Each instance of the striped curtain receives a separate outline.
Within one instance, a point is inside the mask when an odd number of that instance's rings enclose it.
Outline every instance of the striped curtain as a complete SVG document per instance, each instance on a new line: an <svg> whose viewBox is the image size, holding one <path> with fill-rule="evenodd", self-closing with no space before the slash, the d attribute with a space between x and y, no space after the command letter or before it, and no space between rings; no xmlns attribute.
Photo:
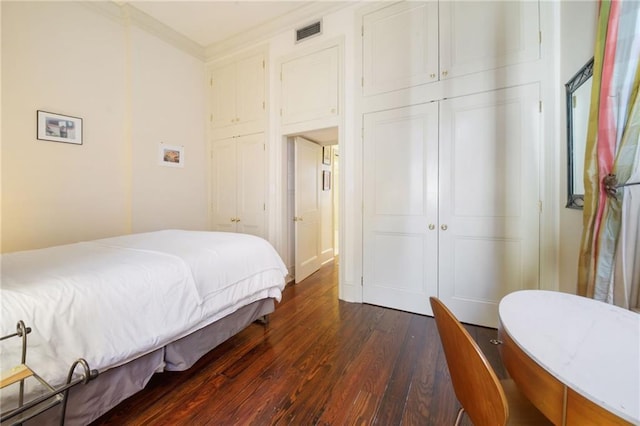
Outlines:
<svg viewBox="0 0 640 426"><path fill-rule="evenodd" d="M579 294L632 309L640 309L640 184L640 145L640 1L630 0L601 0L594 56L593 78L584 172L585 196L582 237L579 262L578 289Z"/></svg>

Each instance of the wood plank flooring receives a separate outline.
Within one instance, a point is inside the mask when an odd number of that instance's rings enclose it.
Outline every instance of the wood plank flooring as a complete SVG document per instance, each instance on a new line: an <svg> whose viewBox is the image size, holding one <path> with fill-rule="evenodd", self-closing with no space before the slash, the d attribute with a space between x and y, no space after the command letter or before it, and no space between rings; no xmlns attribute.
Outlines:
<svg viewBox="0 0 640 426"><path fill-rule="evenodd" d="M128 399L92 424L95 425L385 425L452 425L459 406L451 386L448 370L433 318L365 304L338 301L338 267L330 263L301 283L288 286L268 325L253 324L206 355L188 371L157 373L144 390ZM505 374L496 347L488 342L497 335L496 330L468 325L469 330L489 359L500 378Z"/></svg>

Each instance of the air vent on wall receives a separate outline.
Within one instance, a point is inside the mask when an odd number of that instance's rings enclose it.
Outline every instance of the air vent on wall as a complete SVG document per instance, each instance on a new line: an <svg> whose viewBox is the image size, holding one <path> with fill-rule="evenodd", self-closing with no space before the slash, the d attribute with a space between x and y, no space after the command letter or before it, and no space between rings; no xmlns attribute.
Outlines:
<svg viewBox="0 0 640 426"><path fill-rule="evenodd" d="M296 29L296 43L300 42L308 38L321 34L322 30L322 22L321 20L305 26L301 28Z"/></svg>

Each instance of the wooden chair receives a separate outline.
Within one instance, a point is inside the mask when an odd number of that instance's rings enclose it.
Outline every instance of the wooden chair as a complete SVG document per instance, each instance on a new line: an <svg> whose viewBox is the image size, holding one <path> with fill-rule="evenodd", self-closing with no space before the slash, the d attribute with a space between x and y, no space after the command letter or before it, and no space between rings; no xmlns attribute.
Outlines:
<svg viewBox="0 0 640 426"><path fill-rule="evenodd" d="M522 425L548 425L553 424L521 394L512 380L499 380L490 364L476 343L467 331L447 307L437 298L431 297L430 302L444 351L455 394L462 407L458 412L455 425L459 425L465 411L475 426Z"/></svg>

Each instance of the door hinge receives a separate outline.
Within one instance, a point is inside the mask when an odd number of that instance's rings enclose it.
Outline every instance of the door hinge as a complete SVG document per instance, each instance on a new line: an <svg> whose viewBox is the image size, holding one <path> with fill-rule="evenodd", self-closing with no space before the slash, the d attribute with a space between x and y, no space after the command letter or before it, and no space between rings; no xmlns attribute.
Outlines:
<svg viewBox="0 0 640 426"><path fill-rule="evenodd" d="M543 104L542 106L542 101L539 101L539 112L542 113L542 108Z"/></svg>
<svg viewBox="0 0 640 426"><path fill-rule="evenodd" d="M543 32L539 31L539 44L542 44L542 33Z"/></svg>
<svg viewBox="0 0 640 426"><path fill-rule="evenodd" d="M361 276L361 286L363 286L363 276Z"/></svg>
<svg viewBox="0 0 640 426"><path fill-rule="evenodd" d="M361 87L364 87L364 77L362 77L361 80Z"/></svg>
<svg viewBox="0 0 640 426"><path fill-rule="evenodd" d="M213 76L211 76L210 79L210 87L213 87Z"/></svg>
<svg viewBox="0 0 640 426"><path fill-rule="evenodd" d="M210 122L214 121L213 120L213 114L210 114Z"/></svg>
<svg viewBox="0 0 640 426"><path fill-rule="evenodd" d="M361 26L361 35L363 38L364 34L364 26Z"/></svg>
<svg viewBox="0 0 640 426"><path fill-rule="evenodd" d="M283 114L283 111L281 107L280 109L280 116L284 115Z"/></svg>
<svg viewBox="0 0 640 426"><path fill-rule="evenodd" d="M543 205L541 200L538 201L539 213L543 213L542 212Z"/></svg>
<svg viewBox="0 0 640 426"><path fill-rule="evenodd" d="M281 70L280 75L280 81L283 81L283 74Z"/></svg>
<svg viewBox="0 0 640 426"><path fill-rule="evenodd" d="M263 58L262 62L262 66L264 70L265 68L265 61Z"/></svg>
<svg viewBox="0 0 640 426"><path fill-rule="evenodd" d="M266 104L264 100L262 103L262 107L264 111L265 110Z"/></svg>
<svg viewBox="0 0 640 426"><path fill-rule="evenodd" d="M263 151L266 151L266 144L263 144Z"/></svg>
<svg viewBox="0 0 640 426"><path fill-rule="evenodd" d="M266 211L266 203L263 203L263 211Z"/></svg>

